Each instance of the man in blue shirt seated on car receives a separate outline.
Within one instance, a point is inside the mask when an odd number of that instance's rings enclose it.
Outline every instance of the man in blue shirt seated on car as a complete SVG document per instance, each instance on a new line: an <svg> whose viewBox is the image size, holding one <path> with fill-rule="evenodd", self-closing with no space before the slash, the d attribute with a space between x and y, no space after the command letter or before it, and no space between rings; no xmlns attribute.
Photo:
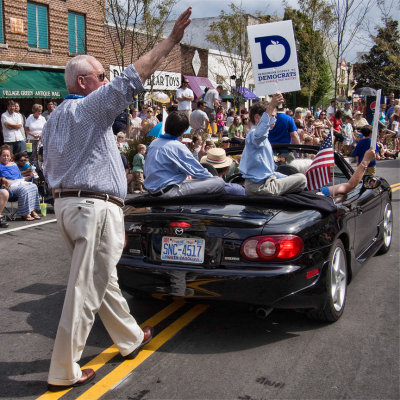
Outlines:
<svg viewBox="0 0 400 400"><path fill-rule="evenodd" d="M167 198L193 194L217 194L225 192L223 179L215 177L203 167L194 157L188 148L181 142L184 132L189 128L189 122L186 115L178 112L171 112L166 120L165 129L166 133L162 135L150 144L148 148L144 170L145 179L143 183L145 187L152 196L160 196Z"/></svg>
<svg viewBox="0 0 400 400"><path fill-rule="evenodd" d="M240 163L239 170L245 179L245 185L246 195L283 195L287 193L292 193L299 192L305 189L307 185L307 181L305 175L298 173L293 175L287 176L276 171L277 167L275 163L273 150L269 140L269 133L276 120L274 116L278 104L284 101L282 94L278 93L272 97L270 104L259 102L253 105L250 110L250 119L253 125L246 137L245 146Z"/></svg>

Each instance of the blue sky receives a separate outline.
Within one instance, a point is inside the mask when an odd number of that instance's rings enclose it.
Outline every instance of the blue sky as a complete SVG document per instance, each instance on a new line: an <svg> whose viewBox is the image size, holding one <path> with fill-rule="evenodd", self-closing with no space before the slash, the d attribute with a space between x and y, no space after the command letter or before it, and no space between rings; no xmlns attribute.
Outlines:
<svg viewBox="0 0 400 400"><path fill-rule="evenodd" d="M178 14L192 4L193 9L192 18L214 17L219 15L221 10L229 12L229 4L234 3L243 7L247 12L251 14L257 11L267 14L283 16L284 8L282 0L271 0L267 1L253 0L244 0L240 1L230 0L179 0L175 8L175 14ZM354 40L354 43L345 54L347 61L355 62L356 52L368 51L371 46L371 42L367 31L360 31L360 40ZM372 30L378 24L380 24L379 11L376 7L372 7L365 22L365 26ZM395 6L398 0L385 0L388 7L392 6L396 11L392 14L395 19L400 19L400 8ZM290 7L297 8L297 0L285 0Z"/></svg>

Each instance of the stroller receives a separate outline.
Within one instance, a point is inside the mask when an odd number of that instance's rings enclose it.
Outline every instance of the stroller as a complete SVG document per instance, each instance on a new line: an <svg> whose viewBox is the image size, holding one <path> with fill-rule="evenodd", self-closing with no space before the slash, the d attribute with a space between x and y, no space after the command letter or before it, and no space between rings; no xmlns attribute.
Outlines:
<svg viewBox="0 0 400 400"><path fill-rule="evenodd" d="M43 171L43 146L40 146L38 150L38 161L36 165L36 172L39 178L37 183L38 189L38 191L43 203L54 205L54 198L53 198L51 190L48 185L44 176Z"/></svg>

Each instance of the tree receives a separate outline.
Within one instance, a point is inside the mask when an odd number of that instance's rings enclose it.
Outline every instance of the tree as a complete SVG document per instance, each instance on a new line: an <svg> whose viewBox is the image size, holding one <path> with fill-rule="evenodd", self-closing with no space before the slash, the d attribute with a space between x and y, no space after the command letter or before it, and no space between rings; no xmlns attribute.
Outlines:
<svg viewBox="0 0 400 400"><path fill-rule="evenodd" d="M99 4L104 3L105 16L107 31L110 37L114 53L119 66L123 68L149 51L162 37L162 33L166 22L169 18L171 13L171 9L178 0L99 0Z"/></svg>
<svg viewBox="0 0 400 400"><path fill-rule="evenodd" d="M334 78L334 95L336 100L339 81L339 65L344 56L345 52L354 44L354 40L357 40L356 36L361 27L366 16L374 2L373 0L329 0L328 4L331 10L333 18L333 23L326 26L326 30L324 33L327 39L324 44L325 53L327 57L333 56L335 60L333 69L330 64L332 77Z"/></svg>
<svg viewBox="0 0 400 400"><path fill-rule="evenodd" d="M178 1L176 0L98 0L98 4L104 11L107 32L110 38L116 62L121 70L146 53L158 43L162 37L165 23L169 19L173 5ZM130 126L129 109L127 109L127 132L129 132Z"/></svg>
<svg viewBox="0 0 400 400"><path fill-rule="evenodd" d="M243 87L250 76L252 68L250 51L247 34L247 26L253 23L263 23L269 21L269 17L262 17L258 12L256 17L252 17L245 13L243 8L232 3L229 7L231 11L230 13L221 10L218 21L211 23L206 39L214 45L219 52L218 60L225 70L224 76L226 85L229 86L234 97L234 103L239 104L242 100L240 93L232 89L235 86Z"/></svg>
<svg viewBox="0 0 400 400"><path fill-rule="evenodd" d="M300 78L302 88L297 100L301 104L307 104L309 108L313 105L320 104L331 88L329 75L327 79L326 71L329 70L329 66L324 56L324 40L320 29L331 22L331 15L329 9L323 0L299 0L300 10L294 10L290 8L285 9L284 20L292 20L296 43L298 59ZM288 105L291 103L290 96L286 96Z"/></svg>
<svg viewBox="0 0 400 400"><path fill-rule="evenodd" d="M357 83L356 88L368 86L378 89L382 88L385 95L394 91L398 92L400 85L400 43L399 22L389 18L384 18L383 22L384 26L378 27L376 36L371 36L375 43L367 54L362 57L363 62L356 65L354 69L354 78Z"/></svg>

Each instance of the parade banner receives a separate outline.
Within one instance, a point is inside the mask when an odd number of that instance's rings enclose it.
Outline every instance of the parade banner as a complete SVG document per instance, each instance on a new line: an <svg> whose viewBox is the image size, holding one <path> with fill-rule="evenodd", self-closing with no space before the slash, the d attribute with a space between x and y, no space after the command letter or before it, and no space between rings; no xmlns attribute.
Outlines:
<svg viewBox="0 0 400 400"><path fill-rule="evenodd" d="M378 90L377 90L375 106L373 124L372 136L371 141L371 148L375 150L377 141L378 127L379 122L381 93L381 89L380 89Z"/></svg>
<svg viewBox="0 0 400 400"><path fill-rule="evenodd" d="M252 62L253 74L255 85L255 93L259 96L263 96L273 94L277 92L289 92L301 90L293 28L291 20L255 25L247 26Z"/></svg>

